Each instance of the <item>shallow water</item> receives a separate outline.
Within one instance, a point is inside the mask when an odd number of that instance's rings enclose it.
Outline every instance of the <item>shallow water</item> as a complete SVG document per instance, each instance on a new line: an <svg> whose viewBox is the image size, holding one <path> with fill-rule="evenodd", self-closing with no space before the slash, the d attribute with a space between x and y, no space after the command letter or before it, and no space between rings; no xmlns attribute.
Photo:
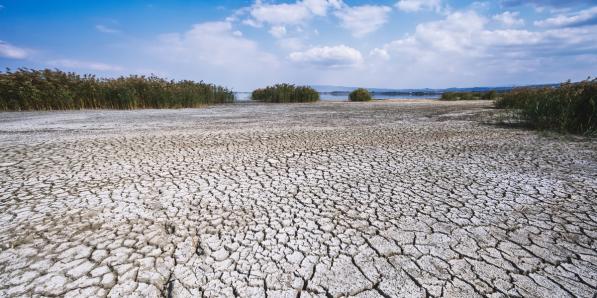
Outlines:
<svg viewBox="0 0 597 298"><path fill-rule="evenodd" d="M441 96L437 95L425 95L421 96L415 95L393 95L375 94L373 99L397 99L395 98L402 99L437 99ZM348 101L348 94L340 94L320 93L321 100L338 101ZM239 101L250 101L251 92L235 92L236 100Z"/></svg>

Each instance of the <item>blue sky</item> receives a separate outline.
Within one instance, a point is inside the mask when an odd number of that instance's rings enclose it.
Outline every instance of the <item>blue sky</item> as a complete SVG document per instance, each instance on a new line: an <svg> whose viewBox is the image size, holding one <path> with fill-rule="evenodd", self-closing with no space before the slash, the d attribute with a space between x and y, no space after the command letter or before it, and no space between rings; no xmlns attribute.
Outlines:
<svg viewBox="0 0 597 298"><path fill-rule="evenodd" d="M249 1L60 1L0 0L0 67L56 68L71 71L109 76L132 74L154 74L174 79L204 80L243 91L279 82L302 84L400 88L434 88L513 85L560 82L567 80L580 80L597 75L597 1L525 0L474 1L424 0L353 1L347 0Z"/></svg>

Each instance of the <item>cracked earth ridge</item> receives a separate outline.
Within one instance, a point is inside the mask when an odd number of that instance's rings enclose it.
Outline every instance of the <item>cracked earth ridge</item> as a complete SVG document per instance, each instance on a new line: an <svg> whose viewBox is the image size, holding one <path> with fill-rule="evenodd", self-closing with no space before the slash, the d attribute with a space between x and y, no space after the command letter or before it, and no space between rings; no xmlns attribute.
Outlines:
<svg viewBox="0 0 597 298"><path fill-rule="evenodd" d="M529 131L500 128L480 123L481 114L490 113L488 103L378 102L374 103L328 103L281 105L253 104L219 106L201 110L84 111L44 113L0 113L0 297L40 296L183 297L212 296L277 297L478 297L594 297L597 291L597 145L594 139L548 137Z"/></svg>

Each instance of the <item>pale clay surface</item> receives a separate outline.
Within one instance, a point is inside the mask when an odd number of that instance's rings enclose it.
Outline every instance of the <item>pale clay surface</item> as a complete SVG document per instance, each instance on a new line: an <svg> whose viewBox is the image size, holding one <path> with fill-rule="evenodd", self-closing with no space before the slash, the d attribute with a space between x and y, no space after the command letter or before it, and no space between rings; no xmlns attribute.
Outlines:
<svg viewBox="0 0 597 298"><path fill-rule="evenodd" d="M440 103L426 102L326 103L281 105L237 104L185 110L95 111L0 113L0 296L135 297L243 296L248 297L422 297L426 296L471 297L481 296L570 297L594 297L597 291L597 144L594 140L541 134L537 132L483 124L479 119L492 112L489 103Z"/></svg>

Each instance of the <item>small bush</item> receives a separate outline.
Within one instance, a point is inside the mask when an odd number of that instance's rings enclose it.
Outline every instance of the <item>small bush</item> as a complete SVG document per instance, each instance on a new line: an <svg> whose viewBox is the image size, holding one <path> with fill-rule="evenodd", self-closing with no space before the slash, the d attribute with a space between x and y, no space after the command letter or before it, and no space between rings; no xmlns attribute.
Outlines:
<svg viewBox="0 0 597 298"><path fill-rule="evenodd" d="M372 99L371 95L368 90L362 88L358 88L350 93L349 96L349 100L352 101L371 101Z"/></svg>
<svg viewBox="0 0 597 298"><path fill-rule="evenodd" d="M201 82L185 81L170 81L153 76L132 76L109 79L97 78L93 75L79 75L74 73L48 69L42 70L32 70L23 68L13 72L8 69L4 72L0 72L0 110L54 110L77 109L96 109L100 108L117 109L160 108L189 108L201 106L206 104L232 102L234 98L233 92L225 88Z"/></svg>
<svg viewBox="0 0 597 298"><path fill-rule="evenodd" d="M482 93L481 98L481 99L486 100L493 100L497 99L498 96L497 91L493 90L490 91Z"/></svg>
<svg viewBox="0 0 597 298"><path fill-rule="evenodd" d="M306 86L297 86L289 84L278 84L273 86L269 86L265 88L257 89L252 92L251 99L253 100L266 102L279 103L302 102L311 102L318 101L320 97L319 93L313 88Z"/></svg>
<svg viewBox="0 0 597 298"><path fill-rule="evenodd" d="M577 83L566 82L557 88L524 88L516 89L506 94L495 102L496 108L515 109L518 115L529 124L540 129L546 129L573 133L593 135L597 133L597 79L590 79Z"/></svg>

